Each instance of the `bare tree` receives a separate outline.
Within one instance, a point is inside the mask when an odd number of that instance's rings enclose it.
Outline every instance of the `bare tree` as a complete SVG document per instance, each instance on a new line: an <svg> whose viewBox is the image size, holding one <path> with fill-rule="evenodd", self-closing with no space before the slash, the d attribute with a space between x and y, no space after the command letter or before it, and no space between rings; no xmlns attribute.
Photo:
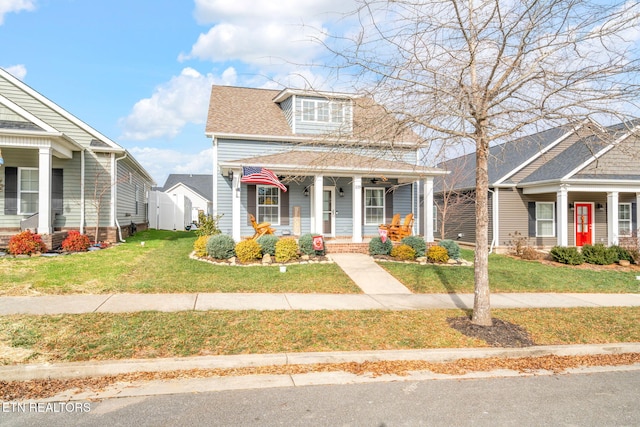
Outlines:
<svg viewBox="0 0 640 427"><path fill-rule="evenodd" d="M361 30L324 42L337 58L336 79L346 74L355 81L356 91L369 93L394 116L421 132L425 142L449 144L453 141L473 144L476 156L475 178L476 206L475 296L472 323L491 326L488 267L488 165L489 147L497 142L515 138L534 131L538 127L571 123L595 115L600 120L626 120L637 112L638 76L639 66L638 49L640 4L636 2L601 2L584 0L533 0L511 1L485 0L358 0L358 9L346 19L355 18Z"/></svg>

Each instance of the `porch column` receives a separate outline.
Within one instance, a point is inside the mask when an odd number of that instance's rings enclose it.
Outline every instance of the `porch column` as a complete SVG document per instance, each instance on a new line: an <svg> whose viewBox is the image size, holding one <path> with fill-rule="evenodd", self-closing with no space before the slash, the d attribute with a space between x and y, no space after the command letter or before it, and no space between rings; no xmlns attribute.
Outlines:
<svg viewBox="0 0 640 427"><path fill-rule="evenodd" d="M323 234L323 189L324 179L323 175L316 175L314 178L314 198L315 220L316 224L312 227L313 233L319 234Z"/></svg>
<svg viewBox="0 0 640 427"><path fill-rule="evenodd" d="M607 192L607 228L608 232L607 241L609 246L618 244L619 232L618 202L618 192Z"/></svg>
<svg viewBox="0 0 640 427"><path fill-rule="evenodd" d="M232 187L232 235L233 239L237 242L241 242L241 186L240 182L241 176L241 172L238 170L233 170Z"/></svg>
<svg viewBox="0 0 640 427"><path fill-rule="evenodd" d="M362 176L353 176L352 193L352 204L353 202L352 210L353 214L352 223L352 241L355 243L359 243L363 242L362 231Z"/></svg>
<svg viewBox="0 0 640 427"><path fill-rule="evenodd" d="M39 148L39 176L38 201L39 217L37 231L40 234L51 234L52 230L52 217L51 194L52 164L52 148Z"/></svg>
<svg viewBox="0 0 640 427"><path fill-rule="evenodd" d="M636 193L636 229L632 231L632 235L635 235L636 237L640 237L640 193Z"/></svg>
<svg viewBox="0 0 640 427"><path fill-rule="evenodd" d="M560 246L568 246L568 191L565 185L562 185L557 193L557 244Z"/></svg>
<svg viewBox="0 0 640 427"><path fill-rule="evenodd" d="M434 242L433 217L433 177L426 177L424 184L424 206L425 212L424 237L427 242Z"/></svg>

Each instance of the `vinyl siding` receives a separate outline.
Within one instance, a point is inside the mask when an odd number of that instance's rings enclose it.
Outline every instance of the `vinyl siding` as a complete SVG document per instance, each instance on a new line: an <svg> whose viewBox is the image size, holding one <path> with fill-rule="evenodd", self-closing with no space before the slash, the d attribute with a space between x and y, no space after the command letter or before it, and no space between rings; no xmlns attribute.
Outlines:
<svg viewBox="0 0 640 427"><path fill-rule="evenodd" d="M636 177L640 176L640 157L640 139L629 139L620 143L575 175L579 178L584 175L592 176L605 175L609 177L620 175L632 175Z"/></svg>

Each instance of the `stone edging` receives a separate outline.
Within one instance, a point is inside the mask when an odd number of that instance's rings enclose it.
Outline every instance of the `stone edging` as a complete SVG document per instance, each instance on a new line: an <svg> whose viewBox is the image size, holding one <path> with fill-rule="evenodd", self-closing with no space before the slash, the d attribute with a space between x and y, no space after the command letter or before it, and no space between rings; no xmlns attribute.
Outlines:
<svg viewBox="0 0 640 427"><path fill-rule="evenodd" d="M297 261L284 263L272 262L270 263L258 262L250 264L240 264L235 261L235 257L232 257L233 261L224 260L216 261L209 259L197 257L194 250L189 254L189 258L214 265L236 267L268 267L273 266L280 267L278 266L298 265L321 264L333 264L334 262L330 255L324 255L328 259L326 260L319 261L311 259L300 259Z"/></svg>

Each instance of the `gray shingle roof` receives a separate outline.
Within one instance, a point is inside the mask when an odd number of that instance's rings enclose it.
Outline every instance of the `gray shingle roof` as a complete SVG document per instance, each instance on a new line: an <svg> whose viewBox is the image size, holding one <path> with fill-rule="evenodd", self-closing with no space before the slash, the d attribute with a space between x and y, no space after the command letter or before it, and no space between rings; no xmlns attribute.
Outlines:
<svg viewBox="0 0 640 427"><path fill-rule="evenodd" d="M17 121L13 120L0 120L0 128L4 129L21 130L43 131L42 128L30 122Z"/></svg>
<svg viewBox="0 0 640 427"><path fill-rule="evenodd" d="M202 174L170 174L165 182L164 186L159 189L161 191L165 191L180 183L183 184L210 202L213 196L213 179L212 175Z"/></svg>

